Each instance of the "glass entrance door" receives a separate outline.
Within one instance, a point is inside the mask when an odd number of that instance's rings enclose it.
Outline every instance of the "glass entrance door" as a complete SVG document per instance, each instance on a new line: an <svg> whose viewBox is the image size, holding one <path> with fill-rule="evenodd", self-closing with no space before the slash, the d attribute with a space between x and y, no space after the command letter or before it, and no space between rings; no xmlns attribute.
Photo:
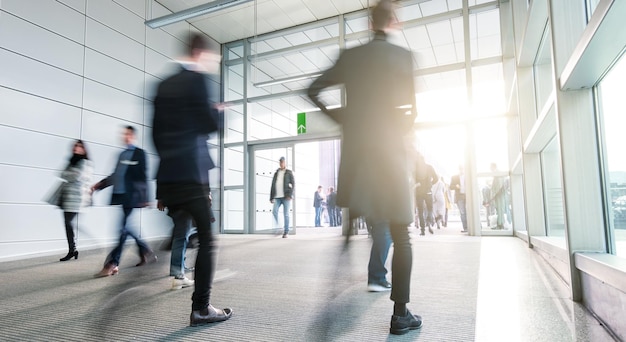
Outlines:
<svg viewBox="0 0 626 342"><path fill-rule="evenodd" d="M294 166L294 162L293 144L286 144L288 145L269 147L253 146L252 151L251 166L253 179L251 183L251 197L253 213L250 217L251 221L250 228L250 233L275 233L278 231L282 232L282 227L284 227L284 207L280 206L276 221L274 218L273 205L270 201L270 192L274 175L279 167L279 159L284 156L287 169L293 170ZM292 231L296 224L293 213L295 202L295 198L291 203L288 213L289 225Z"/></svg>

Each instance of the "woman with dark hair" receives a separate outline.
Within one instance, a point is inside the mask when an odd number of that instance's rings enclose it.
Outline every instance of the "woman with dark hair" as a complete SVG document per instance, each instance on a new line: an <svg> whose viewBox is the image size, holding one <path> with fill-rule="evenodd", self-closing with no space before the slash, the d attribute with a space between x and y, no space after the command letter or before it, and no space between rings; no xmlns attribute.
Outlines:
<svg viewBox="0 0 626 342"><path fill-rule="evenodd" d="M48 203L59 206L64 212L64 217L67 241L69 250L67 255L59 260L66 261L72 258L77 259L79 254L76 248L74 229L72 222L77 215L81 208L91 204L91 189L90 191L91 177L93 168L88 156L85 146L82 140L76 140L73 146L73 152L68 164L65 169L60 175L62 182L60 186L48 200Z"/></svg>

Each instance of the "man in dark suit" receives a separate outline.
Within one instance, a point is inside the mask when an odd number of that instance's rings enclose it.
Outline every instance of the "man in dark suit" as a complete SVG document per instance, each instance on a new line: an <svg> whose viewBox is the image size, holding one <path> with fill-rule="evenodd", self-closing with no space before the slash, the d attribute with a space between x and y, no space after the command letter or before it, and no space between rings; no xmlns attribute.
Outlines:
<svg viewBox="0 0 626 342"><path fill-rule="evenodd" d="M421 317L411 314L406 307L410 297L410 275L412 267L412 250L407 226L413 221L411 192L406 148L415 119L415 94L411 51L387 42L385 31L391 28L393 16L392 1L382 0L372 10L372 27L375 32L374 40L365 45L343 51L335 65L313 82L308 91L309 98L325 113L342 125L342 151L338 181L337 206L349 208L351 217L364 216L373 229L390 230L394 246L391 298L394 302L394 312L391 319L390 333L401 334L421 327ZM345 88L346 107L331 110L321 100L321 92L326 88L343 84Z"/></svg>
<svg viewBox="0 0 626 342"><path fill-rule="evenodd" d="M450 184L450 189L454 191L454 201L458 207L461 219L463 231L461 232L467 232L466 204L465 179L464 169L463 166L459 166L459 174L452 176Z"/></svg>
<svg viewBox="0 0 626 342"><path fill-rule="evenodd" d="M173 213L183 211L189 214L195 220L198 233L199 245L195 267L195 288L192 297L192 311L190 317L190 325L195 326L230 319L232 312L231 308L217 309L210 304L210 292L215 270L216 254L216 241L211 229L209 172L214 165L208 153L207 139L209 133L216 132L219 128L218 110L209 101L206 73L216 73L221 58L216 47L211 48L208 41L198 34L192 34L186 58L180 61L181 70L160 83L154 100L153 141L160 158L160 162L156 176L157 186L157 199Z"/></svg>
<svg viewBox="0 0 626 342"><path fill-rule="evenodd" d="M112 205L122 205L123 211L123 217L118 245L111 251L107 257L102 270L95 275L95 277L104 277L117 274L121 255L127 237L130 236L135 239L138 247L141 260L136 266L141 266L147 263L156 261L157 257L145 242L134 233L126 227L127 218L134 208L146 207L147 203L146 159L145 152L134 145L135 141L135 128L131 126L126 126L124 130L123 139L126 149L120 154L114 173L92 186L92 191L104 189L109 186L113 186L113 192L111 202Z"/></svg>

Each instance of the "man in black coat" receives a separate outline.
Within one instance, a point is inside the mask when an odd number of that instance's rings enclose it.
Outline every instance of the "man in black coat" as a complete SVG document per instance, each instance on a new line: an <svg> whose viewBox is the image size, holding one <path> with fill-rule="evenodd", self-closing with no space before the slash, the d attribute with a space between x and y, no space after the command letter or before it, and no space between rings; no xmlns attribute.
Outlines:
<svg viewBox="0 0 626 342"><path fill-rule="evenodd" d="M106 259L103 269L94 276L97 277L104 277L117 274L122 251L127 237L130 236L135 239L138 247L141 260L136 266L141 266L147 263L156 261L157 257L145 242L134 233L126 227L127 219L134 208L146 207L147 201L146 158L145 153L142 149L135 146L135 128L131 126L126 126L124 130L123 138L126 149L120 154L114 173L92 186L92 191L100 190L113 185L113 192L111 202L112 205L122 205L124 213L120 232L120 236L118 244L109 254Z"/></svg>
<svg viewBox="0 0 626 342"><path fill-rule="evenodd" d="M209 197L209 171L214 165L209 155L207 143L208 134L218 131L219 121L217 109L210 103L207 83L207 73L214 73L218 70L221 57L217 52L217 48L210 48L208 41L198 34L194 34L191 38L187 55L181 62L181 70L160 83L154 101L153 141L160 158L160 162L156 176L157 186L157 199L172 212L183 211L189 214L195 220L198 232L199 246L195 267L195 287L192 299L192 311L190 317L190 325L195 326L229 319L232 313L231 308L217 309L210 305L210 291L215 271L216 251L216 242L211 229L211 221Z"/></svg>

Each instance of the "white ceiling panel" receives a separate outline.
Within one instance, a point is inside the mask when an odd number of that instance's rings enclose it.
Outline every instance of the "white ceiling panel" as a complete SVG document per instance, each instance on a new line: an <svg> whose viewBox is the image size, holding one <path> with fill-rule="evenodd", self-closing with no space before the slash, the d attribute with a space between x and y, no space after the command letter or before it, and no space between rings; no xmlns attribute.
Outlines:
<svg viewBox="0 0 626 342"><path fill-rule="evenodd" d="M450 44L453 42L453 37L450 23L447 19L446 21L436 22L437 23L427 24L426 26L432 45L435 46Z"/></svg>
<svg viewBox="0 0 626 342"><path fill-rule="evenodd" d="M304 4L313 14L318 20L335 16L339 14L332 1L333 0L301 0Z"/></svg>

